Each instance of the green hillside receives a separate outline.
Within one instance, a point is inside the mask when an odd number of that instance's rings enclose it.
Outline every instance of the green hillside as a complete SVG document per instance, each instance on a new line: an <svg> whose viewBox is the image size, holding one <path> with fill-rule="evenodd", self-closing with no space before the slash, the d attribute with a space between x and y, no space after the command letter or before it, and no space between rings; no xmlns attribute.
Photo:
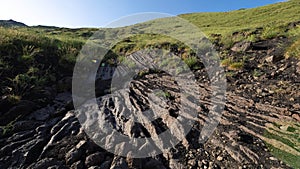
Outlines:
<svg viewBox="0 0 300 169"><path fill-rule="evenodd" d="M8 94L11 89L12 83L15 88L20 85L21 81L35 82L35 87L39 83L45 84L50 79L44 76L38 77L47 73L52 77L61 76L72 73L72 67L75 63L75 59L82 46L86 41L98 29L86 29L88 28L76 29L61 28L42 26L36 27L16 27L10 28L4 27L0 27L0 70L2 78L1 82L1 86L9 86L9 89L2 88L1 94ZM198 26L210 39L218 45L229 48L236 42L246 40L254 42L263 39L268 39L280 36L285 36L290 37L291 41L296 41L287 50L287 57L299 55L299 41L297 41L300 31L299 23L300 21L300 0L291 0L291 1L279 3L252 9L243 9L229 12L213 13L202 13L184 14L179 16ZM149 46L168 48L175 45L179 48L186 48L183 44L168 37L159 35L144 35L142 34L131 37L117 44L114 48L114 57L126 55ZM127 27L112 29L99 29L104 36L114 38L114 32L125 31L132 31L132 26ZM135 27L141 32L157 21L149 21L149 22L138 24ZM185 49L184 58L189 63L194 60L189 49ZM11 93L15 95L23 95L25 89L19 89ZM19 77L28 74L35 76L25 76L22 81ZM161 25L160 29L163 29L165 25ZM191 37L194 35L182 35ZM166 18L165 20L169 20L173 18Z"/></svg>
<svg viewBox="0 0 300 169"><path fill-rule="evenodd" d="M300 0L291 0L287 2L278 3L261 7L250 9L243 9L229 12L207 13L202 13L184 14L179 16L190 21L201 28L205 32L209 34L212 33L221 33L221 34L244 30L253 29L261 27L278 27L285 26L290 23L296 21L300 20Z"/></svg>

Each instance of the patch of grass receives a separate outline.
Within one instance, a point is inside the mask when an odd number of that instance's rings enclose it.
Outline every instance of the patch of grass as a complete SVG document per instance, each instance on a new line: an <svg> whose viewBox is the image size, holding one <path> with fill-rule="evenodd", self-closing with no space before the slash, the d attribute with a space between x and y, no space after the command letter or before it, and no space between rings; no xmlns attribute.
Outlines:
<svg viewBox="0 0 300 169"><path fill-rule="evenodd" d="M263 75L264 74L261 70L257 69L254 69L253 74L254 77L259 77Z"/></svg>
<svg viewBox="0 0 300 169"><path fill-rule="evenodd" d="M144 77L145 75L149 74L149 70L142 70L138 72L138 76L140 77Z"/></svg>
<svg viewBox="0 0 300 169"><path fill-rule="evenodd" d="M285 55L286 58L294 57L300 59L300 38L294 42L291 46L287 48Z"/></svg>
<svg viewBox="0 0 300 169"><path fill-rule="evenodd" d="M13 104L19 103L18 102L21 100L21 96L15 95L8 95L8 101Z"/></svg>
<svg viewBox="0 0 300 169"><path fill-rule="evenodd" d="M14 128L14 124L21 116L22 115L19 116L14 120L10 122L10 123L5 126L0 126L1 130L2 128L2 134L1 132L2 136L4 136L12 132Z"/></svg>
<svg viewBox="0 0 300 169"><path fill-rule="evenodd" d="M298 151L300 151L295 148L296 146L294 143L287 139L278 135L271 133L267 131L265 131L264 136L268 138L277 140L297 150Z"/></svg>
<svg viewBox="0 0 300 169"><path fill-rule="evenodd" d="M173 100L174 99L174 95L173 97L170 92L167 91L163 91L161 90L155 93L156 96L165 98L169 100Z"/></svg>
<svg viewBox="0 0 300 169"><path fill-rule="evenodd" d="M264 27L270 25L273 27L277 27L279 25L285 24L299 20L300 2L299 0L291 0L281 3L277 3L256 8L242 10L238 10L229 12L217 12L197 13L178 15L188 20L199 27L207 34L215 33L223 35L227 33L231 34L236 31L239 31L247 29L254 29L258 27Z"/></svg>
<svg viewBox="0 0 300 169"><path fill-rule="evenodd" d="M256 42L258 40L257 35L253 34L249 35L246 39L247 41L252 42Z"/></svg>
<svg viewBox="0 0 300 169"><path fill-rule="evenodd" d="M195 56L191 56L189 57L184 59L184 62L188 65L190 69L196 69L197 67L198 62L198 58Z"/></svg>
<svg viewBox="0 0 300 169"><path fill-rule="evenodd" d="M268 129L264 132L264 136L270 140L265 140L267 145L267 146L273 155L279 159L285 162L292 167L300 168L299 163L297 164L294 162L300 160L299 152L300 154L300 143L299 126L297 126L297 123L289 121L276 121L278 122L273 122L272 125L267 125Z"/></svg>
<svg viewBox="0 0 300 169"><path fill-rule="evenodd" d="M225 49L229 49L233 46L235 42L232 37L231 35L226 34L224 35L223 36L221 40L221 44L223 44L223 46Z"/></svg>
<svg viewBox="0 0 300 169"><path fill-rule="evenodd" d="M229 70L239 70L243 69L244 65L244 62L235 62L231 63L228 67Z"/></svg>
<svg viewBox="0 0 300 169"><path fill-rule="evenodd" d="M272 124L279 129L282 125L281 125L277 123L273 122Z"/></svg>
<svg viewBox="0 0 300 169"><path fill-rule="evenodd" d="M232 71L229 71L224 74L228 77L231 77L235 75L236 73Z"/></svg>
<svg viewBox="0 0 300 169"><path fill-rule="evenodd" d="M266 27L265 27L261 35L261 38L264 39L270 39L280 36L285 35L284 29L279 27L273 26L268 26Z"/></svg>
<svg viewBox="0 0 300 169"><path fill-rule="evenodd" d="M273 155L283 161L289 165L294 168L300 168L300 162L299 164L300 158L300 157L296 155L291 154L281 150L275 147L270 144L267 143L266 145Z"/></svg>
<svg viewBox="0 0 300 169"><path fill-rule="evenodd" d="M225 58L227 59L223 59L221 62L221 66L226 66L227 67L228 66L233 62L231 58Z"/></svg>
<svg viewBox="0 0 300 169"><path fill-rule="evenodd" d="M287 131L290 132L295 132L296 130L294 127L288 126Z"/></svg>

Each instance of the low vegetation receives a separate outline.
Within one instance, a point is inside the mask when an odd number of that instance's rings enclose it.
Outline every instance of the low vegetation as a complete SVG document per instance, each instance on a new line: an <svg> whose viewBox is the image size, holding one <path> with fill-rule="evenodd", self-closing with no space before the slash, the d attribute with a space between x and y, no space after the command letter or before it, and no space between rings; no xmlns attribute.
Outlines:
<svg viewBox="0 0 300 169"><path fill-rule="evenodd" d="M265 131L265 135L264 136L269 139L266 141L267 145L267 146L273 155L279 159L282 160L294 168L300 168L300 166L298 162L300 159L300 129L297 123L289 122L290 123L284 122L276 122L278 123L271 124L268 126L268 130Z"/></svg>

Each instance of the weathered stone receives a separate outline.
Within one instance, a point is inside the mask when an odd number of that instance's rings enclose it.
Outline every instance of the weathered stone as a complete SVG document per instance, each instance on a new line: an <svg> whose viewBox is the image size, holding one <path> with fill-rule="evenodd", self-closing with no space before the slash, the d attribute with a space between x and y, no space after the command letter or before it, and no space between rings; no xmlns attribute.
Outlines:
<svg viewBox="0 0 300 169"><path fill-rule="evenodd" d="M232 51L239 52L244 52L250 49L251 48L251 44L253 43L250 42L239 42L235 44L231 49Z"/></svg>
<svg viewBox="0 0 300 169"><path fill-rule="evenodd" d="M89 166L93 166L102 164L104 162L105 158L105 154L101 152L97 152L97 153L92 154L86 157L85 164L85 165L89 167Z"/></svg>
<svg viewBox="0 0 300 169"><path fill-rule="evenodd" d="M72 164L76 161L80 160L81 159L83 154L82 150L79 150L74 148L70 150L66 155L65 160L66 158L66 163L70 165L71 164Z"/></svg>
<svg viewBox="0 0 300 169"><path fill-rule="evenodd" d="M129 169L128 165L125 160L124 158L118 158L118 157L114 159L111 165L110 169Z"/></svg>
<svg viewBox="0 0 300 169"><path fill-rule="evenodd" d="M292 117L298 121L299 123L300 121L300 115L298 114L293 114Z"/></svg>
<svg viewBox="0 0 300 169"><path fill-rule="evenodd" d="M55 111L54 107L48 106L47 107L40 109L32 113L29 118L31 118L35 120L42 121L43 121L49 118L51 114Z"/></svg>
<svg viewBox="0 0 300 169"><path fill-rule="evenodd" d="M151 159L145 164L144 169L166 169L164 165L159 161L154 159Z"/></svg>
<svg viewBox="0 0 300 169"><path fill-rule="evenodd" d="M82 161L78 161L76 162L71 165L71 169L84 169L84 163Z"/></svg>

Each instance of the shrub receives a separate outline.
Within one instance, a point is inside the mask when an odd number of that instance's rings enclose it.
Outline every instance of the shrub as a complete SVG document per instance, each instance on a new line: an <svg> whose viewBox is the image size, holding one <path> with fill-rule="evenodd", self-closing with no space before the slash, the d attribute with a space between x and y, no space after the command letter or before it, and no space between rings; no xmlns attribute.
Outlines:
<svg viewBox="0 0 300 169"><path fill-rule="evenodd" d="M188 65L190 69L195 69L198 63L198 58L195 56L191 56L189 57L184 59L184 62Z"/></svg>
<svg viewBox="0 0 300 169"><path fill-rule="evenodd" d="M26 73L22 74L20 74L16 76L12 79L9 79L11 83L11 86L13 94L18 96L22 96L28 92L32 89L37 86L44 86L47 81L46 76L44 77L40 77L32 75L33 76L31 76Z"/></svg>

